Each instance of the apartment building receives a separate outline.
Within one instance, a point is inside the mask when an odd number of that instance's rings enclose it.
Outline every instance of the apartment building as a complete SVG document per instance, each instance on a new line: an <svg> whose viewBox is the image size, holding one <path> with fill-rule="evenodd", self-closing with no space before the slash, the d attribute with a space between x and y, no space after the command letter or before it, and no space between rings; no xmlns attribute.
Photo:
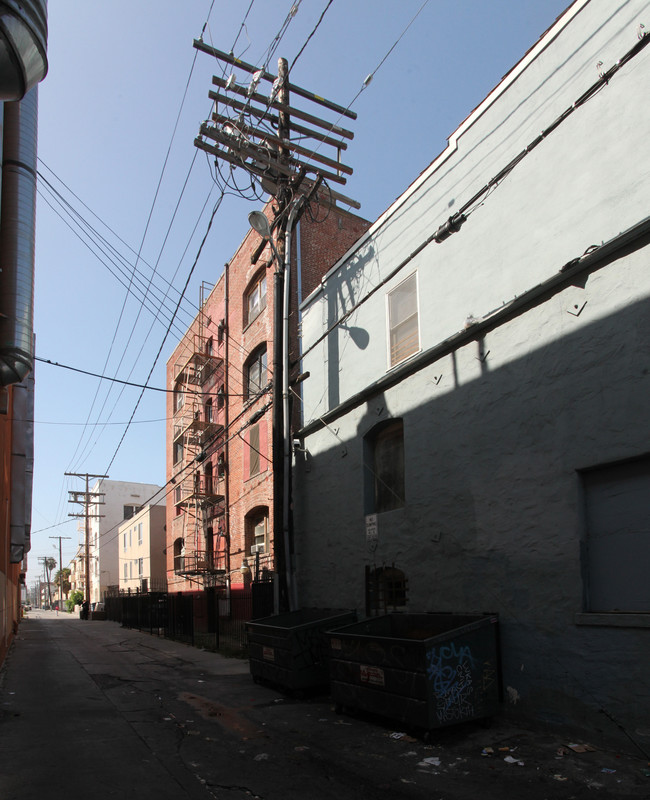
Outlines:
<svg viewBox="0 0 650 800"><path fill-rule="evenodd" d="M167 577L170 592L194 592L215 586L237 592L264 578L273 579L277 569L273 525L272 413L271 400L274 328L273 282L276 265L271 249L251 229L213 287L203 288L198 315L167 363L167 386L174 391L168 395L167 478L174 486L167 499ZM298 302L313 290L329 267L360 237L370 223L332 206L318 223L305 216L295 230L292 258L290 354L293 380L300 371L298 345Z"/></svg>

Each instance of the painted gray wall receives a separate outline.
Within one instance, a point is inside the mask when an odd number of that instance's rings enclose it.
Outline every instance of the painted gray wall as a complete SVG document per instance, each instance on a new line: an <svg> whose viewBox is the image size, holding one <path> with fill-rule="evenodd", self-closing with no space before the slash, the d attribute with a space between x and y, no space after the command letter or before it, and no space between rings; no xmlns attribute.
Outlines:
<svg viewBox="0 0 650 800"><path fill-rule="evenodd" d="M499 612L501 622L504 689L509 711L587 729L606 738L619 734L609 714L639 739L648 734L650 614L623 618L585 613L584 526L580 470L650 452L647 400L650 383L650 255L647 238L593 268L582 281L559 288L475 340L470 340L380 393L368 393L362 403L336 414L335 407L387 373L385 293L416 268L418 272L421 345L425 351L461 330L468 313L479 318L558 272L564 263L637 223L649 213L650 185L645 152L650 110L641 100L650 90L650 46L643 51L521 163L449 241L429 247L310 353L310 345L360 298L596 80L598 60L607 68L635 44L647 2L591 0L532 51L524 68L491 104L466 120L449 156L436 164L376 224L357 252L348 256L304 305L304 369L312 375L303 387L306 422L324 416L328 426L309 426L295 468L295 544L299 597L303 606L350 606L364 612L364 566L395 564L408 575L410 611ZM365 542L363 436L378 422L395 416L404 419L406 466L406 507L379 515L377 545ZM348 329L353 326L367 333L367 345L361 350Z"/></svg>

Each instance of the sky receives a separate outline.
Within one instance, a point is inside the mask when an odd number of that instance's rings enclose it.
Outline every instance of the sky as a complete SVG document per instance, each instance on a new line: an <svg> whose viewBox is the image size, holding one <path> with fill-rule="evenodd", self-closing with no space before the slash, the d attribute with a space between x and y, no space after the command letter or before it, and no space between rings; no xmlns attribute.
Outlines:
<svg viewBox="0 0 650 800"><path fill-rule="evenodd" d="M193 146L200 124L210 115L212 78L224 65L192 47L195 37L258 66L272 53L268 69L276 74L278 56L288 59L293 83L346 107L351 101L358 120L341 122L356 134L343 158L355 171L341 192L361 203L359 215L374 221L446 146L447 138L564 10L568 0L193 0L59 0L49 3L48 74L39 87L39 122L35 310L36 356L35 461L29 587L39 575L41 556L59 558L60 535L65 567L78 549L78 520L67 516L82 509L67 502L69 490L83 491L83 481L63 473L106 474L113 480L165 484L165 393L120 385L80 371L164 389L166 361L196 312L202 285L213 286L248 230L247 214L265 202L227 189L202 248L210 215L223 190L214 179L213 160Z"/></svg>

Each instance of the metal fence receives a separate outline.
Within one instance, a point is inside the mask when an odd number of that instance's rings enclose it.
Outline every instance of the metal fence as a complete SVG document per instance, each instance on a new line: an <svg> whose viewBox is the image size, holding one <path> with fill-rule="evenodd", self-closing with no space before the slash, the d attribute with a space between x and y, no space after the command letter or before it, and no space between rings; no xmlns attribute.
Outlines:
<svg viewBox="0 0 650 800"><path fill-rule="evenodd" d="M199 647L234 655L247 656L247 643L246 622L273 614L275 605L274 585L273 581L254 582L248 589L227 591L221 587L215 587L192 593L151 593L122 594L106 598L106 618L118 622L123 626L139 630Z"/></svg>

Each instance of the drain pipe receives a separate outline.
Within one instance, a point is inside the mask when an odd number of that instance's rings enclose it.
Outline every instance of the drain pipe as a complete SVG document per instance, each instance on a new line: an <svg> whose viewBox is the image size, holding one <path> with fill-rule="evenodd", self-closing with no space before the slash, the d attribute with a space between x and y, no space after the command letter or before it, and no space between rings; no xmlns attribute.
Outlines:
<svg viewBox="0 0 650 800"><path fill-rule="evenodd" d="M289 215L285 235L285 253L283 305L282 349L283 357L282 380L283 434L283 539L285 555L286 582L289 607L290 612L296 610L297 601L296 588L292 575L292 562L290 550L290 511L291 495L290 486L291 454L291 440L289 380L289 330L291 286L290 273L292 235L293 225L305 199L301 196L292 206Z"/></svg>
<svg viewBox="0 0 650 800"><path fill-rule="evenodd" d="M5 386L22 382L33 367L33 315L36 193L36 158L38 89L34 86L20 102L8 102L4 104L4 125L0 230L0 361L0 385Z"/></svg>

